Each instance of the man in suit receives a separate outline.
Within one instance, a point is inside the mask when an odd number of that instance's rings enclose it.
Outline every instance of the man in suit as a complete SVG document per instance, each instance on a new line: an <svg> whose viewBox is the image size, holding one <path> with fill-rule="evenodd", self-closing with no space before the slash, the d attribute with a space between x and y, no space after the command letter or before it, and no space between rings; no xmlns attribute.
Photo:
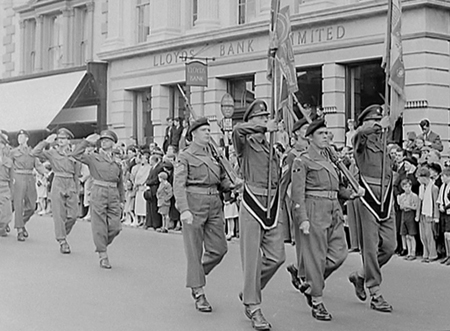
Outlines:
<svg viewBox="0 0 450 331"><path fill-rule="evenodd" d="M176 118L174 118L174 122L173 126L172 133L170 141L170 145L174 146L177 148L179 147L179 143L183 129L182 124L181 126L182 119L178 117Z"/></svg>
<svg viewBox="0 0 450 331"><path fill-rule="evenodd" d="M173 119L170 117L169 116L166 120L167 122L167 126L165 130L164 140L163 145L163 149L164 153L167 153L168 146L170 145L171 136L172 136L173 123Z"/></svg>
<svg viewBox="0 0 450 331"><path fill-rule="evenodd" d="M407 176L404 164L404 160L406 156L406 151L402 149L398 148L395 155L395 162L394 171L395 169L394 178L394 202L396 230L397 242L397 246L396 251L400 256L404 256L407 254L406 243L406 237L403 243L401 234L400 236L401 216L401 211L397 201L397 196L404 192L400 185L401 181Z"/></svg>
<svg viewBox="0 0 450 331"><path fill-rule="evenodd" d="M419 124L421 128L422 132L422 134L418 136L418 138L422 138L425 142L425 146L428 146L441 152L443 151L443 146L439 135L432 131L431 131L430 127L430 123L428 119L423 119Z"/></svg>
<svg viewBox="0 0 450 331"><path fill-rule="evenodd" d="M157 229L161 228L162 224L162 220L161 216L158 212L157 201L156 195L159 184L158 174L163 170L163 165L161 161L163 156L159 154L153 154L150 158L150 162L151 168L147 182L148 187L149 185L149 190L146 194L147 204L147 213L146 222L143 229L147 229L150 227Z"/></svg>

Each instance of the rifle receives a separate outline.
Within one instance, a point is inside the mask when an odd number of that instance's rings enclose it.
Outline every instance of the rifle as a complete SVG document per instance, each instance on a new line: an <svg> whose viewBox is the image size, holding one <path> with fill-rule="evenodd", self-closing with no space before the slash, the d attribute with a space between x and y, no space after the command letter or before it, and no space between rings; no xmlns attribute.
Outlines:
<svg viewBox="0 0 450 331"><path fill-rule="evenodd" d="M210 146L212 150L212 154L216 159L223 167L227 175L235 187L239 183L238 176L232 165L220 150L216 142L212 136L210 139ZM195 121L199 118L196 114L191 105L185 93L179 84L176 84L181 94L184 99L189 112L193 117Z"/></svg>

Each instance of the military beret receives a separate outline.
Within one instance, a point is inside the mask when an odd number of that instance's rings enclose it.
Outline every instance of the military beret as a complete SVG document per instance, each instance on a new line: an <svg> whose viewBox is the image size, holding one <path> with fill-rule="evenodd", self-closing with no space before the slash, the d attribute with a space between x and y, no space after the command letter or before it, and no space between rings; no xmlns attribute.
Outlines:
<svg viewBox="0 0 450 331"><path fill-rule="evenodd" d="M74 137L73 133L69 130L65 128L60 128L59 130L58 128L57 134L58 136L63 135L70 139L73 139Z"/></svg>
<svg viewBox="0 0 450 331"><path fill-rule="evenodd" d="M204 126L208 125L209 126L210 124L207 118L206 117L202 117L193 122L190 126L188 130L188 135L192 134L192 132L201 127Z"/></svg>
<svg viewBox="0 0 450 331"><path fill-rule="evenodd" d="M164 155L163 151L159 148L155 148L152 153L152 155L156 155L161 157L165 156Z"/></svg>
<svg viewBox="0 0 450 331"><path fill-rule="evenodd" d="M312 134L317 130L320 128L326 127L326 123L324 118L322 117L315 120L311 123L309 125L307 130L305 134L305 136L308 136Z"/></svg>
<svg viewBox="0 0 450 331"><path fill-rule="evenodd" d="M243 119L246 122L253 117L265 115L269 115L270 113L268 110L267 104L262 100L261 99L257 99L251 103L247 109L244 114Z"/></svg>
<svg viewBox="0 0 450 331"><path fill-rule="evenodd" d="M142 148L141 150L140 148L140 153L144 155L146 154L150 155L151 154L150 149L146 148Z"/></svg>
<svg viewBox="0 0 450 331"><path fill-rule="evenodd" d="M382 118L383 117L382 113L382 109L381 105L375 104L369 106L362 111L358 118L358 122L360 126L364 121L371 120L378 120Z"/></svg>
<svg viewBox="0 0 450 331"><path fill-rule="evenodd" d="M115 132L114 132L110 130L102 130L100 134L100 139L104 139L106 138L111 140L115 142L116 143L118 142L118 138Z"/></svg>
<svg viewBox="0 0 450 331"><path fill-rule="evenodd" d="M18 136L22 134L26 135L28 137L30 136L28 132L29 131L27 131L23 129L22 129L17 133L17 137Z"/></svg>
<svg viewBox="0 0 450 331"><path fill-rule="evenodd" d="M304 125L308 124L308 121L304 118L301 119L295 122L293 126L293 130L291 131L295 132L302 128Z"/></svg>
<svg viewBox="0 0 450 331"><path fill-rule="evenodd" d="M442 172L442 168L440 164L438 163L432 162L434 163L429 164L428 167L430 170L434 170L435 171L439 174Z"/></svg>
<svg viewBox="0 0 450 331"><path fill-rule="evenodd" d="M408 162L413 165L416 166L418 165L418 162L416 158L411 156L409 157L407 157L403 160L406 162Z"/></svg>

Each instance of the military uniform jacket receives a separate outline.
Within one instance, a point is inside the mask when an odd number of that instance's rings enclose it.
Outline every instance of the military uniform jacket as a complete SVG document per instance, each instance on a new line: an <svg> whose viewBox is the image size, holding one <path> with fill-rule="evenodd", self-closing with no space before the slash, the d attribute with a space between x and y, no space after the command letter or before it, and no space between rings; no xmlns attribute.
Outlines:
<svg viewBox="0 0 450 331"><path fill-rule="evenodd" d="M2 151L0 151L0 184L3 183L7 183L11 189L12 186L13 176L13 162L11 158Z"/></svg>
<svg viewBox="0 0 450 331"><path fill-rule="evenodd" d="M35 168L43 173L42 166L36 158L32 153L32 148L28 146L19 146L13 149L12 149L10 154L13 161L14 169L17 170L26 170L31 171Z"/></svg>
<svg viewBox="0 0 450 331"><path fill-rule="evenodd" d="M305 202L309 191L330 192L336 192L337 197L345 199L349 199L351 194L351 190L347 189L343 186L340 174L334 165L329 161L327 157L322 155L316 147L310 145L306 151L301 153L294 161L292 168L292 196L293 204L296 205L296 210L300 223L306 221L311 221L308 216Z"/></svg>
<svg viewBox="0 0 450 331"><path fill-rule="evenodd" d="M265 138L266 127L262 126L256 126L250 123L238 123L233 130L233 142L240 167L241 173L246 184L259 188L268 189L268 180L269 158L269 144ZM277 155L274 151L272 161L271 187L272 189L277 187L280 175L280 163Z"/></svg>
<svg viewBox="0 0 450 331"><path fill-rule="evenodd" d="M77 160L87 165L88 165L91 177L95 180L117 183L121 203L124 202L124 196L123 173L120 164L115 161L112 155L109 155L100 149L99 153L84 154L86 148L90 143L84 139L80 144L77 145L71 155Z"/></svg>
<svg viewBox="0 0 450 331"><path fill-rule="evenodd" d="M221 165L213 157L209 146L204 147L192 141L191 145L182 152L179 155L175 169L174 176L173 192L176 200L176 206L180 213L191 209L188 204L187 196L190 186L200 187L205 189L213 189L226 191L231 188L231 182L226 176L225 172Z"/></svg>
<svg viewBox="0 0 450 331"><path fill-rule="evenodd" d="M294 148L290 149L287 154L282 161L282 170L280 182L280 196L281 200L285 199L287 195L290 196L291 194L291 182L292 166L296 157L298 157L308 146L305 142L305 146L301 146L298 144L295 145Z"/></svg>

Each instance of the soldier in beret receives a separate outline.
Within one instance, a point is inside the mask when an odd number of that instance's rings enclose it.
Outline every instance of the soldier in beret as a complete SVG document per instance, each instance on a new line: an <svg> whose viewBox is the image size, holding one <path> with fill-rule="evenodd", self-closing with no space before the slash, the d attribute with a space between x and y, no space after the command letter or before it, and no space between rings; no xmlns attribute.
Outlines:
<svg viewBox="0 0 450 331"><path fill-rule="evenodd" d="M262 330L267 330L272 327L262 314L261 305L262 299L261 292L285 260L283 233L283 227L278 216L278 205L279 197L278 184L280 175L279 160L274 151L273 158L269 160L270 147L265 135L266 132L274 132L278 129L276 121L268 119L269 112L266 103L262 100L255 100L248 108L244 114L244 123L240 123L235 126L232 137L241 172L244 180L244 189L239 218L240 228L240 242L241 256L244 278L244 287L240 297L244 305L244 313L252 322L253 329ZM271 190L270 218L267 217L267 210L268 190ZM268 176L269 162L272 162L271 182L269 183Z"/></svg>
<svg viewBox="0 0 450 331"><path fill-rule="evenodd" d="M32 153L32 149L28 146L29 134L26 130L20 130L17 136L19 146L11 150L11 157L13 161L14 169L14 198L13 196L14 210L15 227L17 230L17 240L23 242L28 237L28 233L24 225L29 221L35 210L37 197L35 178L33 172L34 168L42 174L46 173L45 172L42 165L36 157Z"/></svg>
<svg viewBox="0 0 450 331"><path fill-rule="evenodd" d="M0 133L0 237L4 237L8 235L9 229L9 224L12 218L12 208L11 201L12 197L13 177L13 162L10 156L7 139Z"/></svg>
<svg viewBox="0 0 450 331"><path fill-rule="evenodd" d="M68 255L71 251L66 239L75 223L78 216L79 190L79 179L81 175L81 164L70 157L70 142L74 137L73 133L69 130L65 128L59 128L56 134L52 134L43 141L37 144L31 153L37 157L44 158L49 161L54 172L54 178L52 182L51 197L56 240L60 243L60 252ZM55 148L48 148L55 144Z"/></svg>
<svg viewBox="0 0 450 331"><path fill-rule="evenodd" d="M91 223L95 247L100 259L100 267L106 269L111 269L111 267L107 253L107 248L119 234L122 228L121 221L124 199L123 173L120 164L115 161L112 154L114 145L118 142L117 134L110 130L104 130L99 134L92 134L78 144L72 154L75 159L87 165L93 180L90 205L91 211ZM86 154L84 152L89 145L95 145L100 139L100 149L98 153Z"/></svg>
<svg viewBox="0 0 450 331"><path fill-rule="evenodd" d="M177 208L180 212L183 229L183 237L187 262L187 277L186 286L191 289L191 294L195 301L195 308L201 312L211 312L212 308L205 296L204 289L206 282L206 277L221 261L227 251L227 243L225 237L223 207L219 192L231 190L231 182L226 176L224 169L214 158L209 145L210 137L210 126L206 118L201 118L191 124L190 131L194 139L188 147L180 153L175 169L173 189Z"/></svg>
<svg viewBox="0 0 450 331"><path fill-rule="evenodd" d="M300 234L301 255L305 274L306 282L310 287L304 292L308 304L312 309L312 316L319 320L328 321L333 318L324 306L322 297L326 279L341 266L348 254L343 222L343 215L338 198L352 199L363 193L362 189L357 193L346 189L342 182L339 172L331 161L327 149L328 145L328 131L324 119L317 119L308 126L305 136L309 138L310 144L307 150L301 153L294 161L292 168L292 199L294 206L294 216L297 220Z"/></svg>
<svg viewBox="0 0 450 331"><path fill-rule="evenodd" d="M383 142L383 128L387 129L389 125L389 117L382 117L382 107L378 105L371 105L362 112L358 119L360 125L354 137L354 150L355 160L360 172L360 183L366 190L365 195L357 200L358 217L363 268L350 274L349 281L354 285L356 295L361 301L365 301L367 297L364 286L368 287L371 297L370 308L383 312L392 312L392 306L382 297L380 287L382 279L381 269L390 259L394 253L396 244L395 225L393 211L393 186L392 161ZM385 184L385 196L381 198L381 181L382 173L383 151L386 155L384 186ZM385 205L382 213L381 204Z"/></svg>
<svg viewBox="0 0 450 331"><path fill-rule="evenodd" d="M293 147L284 159L282 165L282 172L280 184L282 206L290 216L292 220L295 239L297 260L295 264L290 264L287 269L291 276L291 282L296 289L304 291L304 289L301 285L301 281L299 277L304 277L304 272L301 261L300 240L300 234L298 221L292 214L292 180L291 181L292 166L295 158L299 156L301 152L305 151L308 147L309 143L305 135L308 126L308 122L304 117L294 123L292 134L295 142Z"/></svg>

